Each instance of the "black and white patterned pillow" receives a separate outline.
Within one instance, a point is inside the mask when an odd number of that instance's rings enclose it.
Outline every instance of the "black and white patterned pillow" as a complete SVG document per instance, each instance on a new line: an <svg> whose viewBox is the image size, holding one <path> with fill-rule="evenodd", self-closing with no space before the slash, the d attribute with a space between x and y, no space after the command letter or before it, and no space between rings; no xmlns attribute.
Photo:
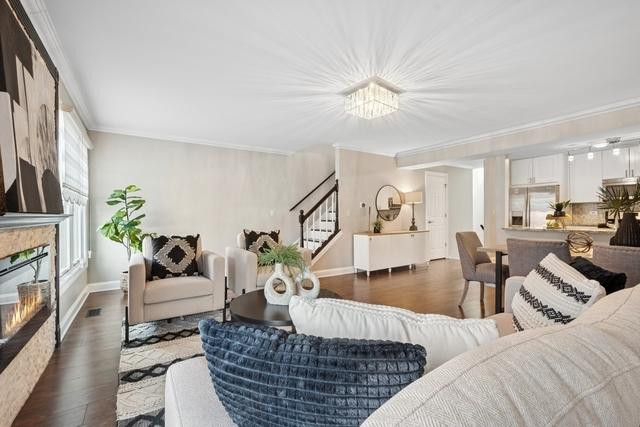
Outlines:
<svg viewBox="0 0 640 427"><path fill-rule="evenodd" d="M196 276L199 274L197 263L197 250L199 235L194 236L190 235L184 237L178 236L161 236L152 238L152 249L153 253L151 271L152 280L163 279L169 277Z"/></svg>
<svg viewBox="0 0 640 427"><path fill-rule="evenodd" d="M514 327L517 331L560 324L567 324L576 318L585 310L606 294L605 290L597 281L588 279L575 269L561 260L554 254L550 252L526 277L518 293L513 297L512 306Z"/></svg>
<svg viewBox="0 0 640 427"><path fill-rule="evenodd" d="M272 248L279 243L279 235L280 231L262 232L258 232L246 229L244 230L245 244L245 249L257 254L261 253L268 249Z"/></svg>

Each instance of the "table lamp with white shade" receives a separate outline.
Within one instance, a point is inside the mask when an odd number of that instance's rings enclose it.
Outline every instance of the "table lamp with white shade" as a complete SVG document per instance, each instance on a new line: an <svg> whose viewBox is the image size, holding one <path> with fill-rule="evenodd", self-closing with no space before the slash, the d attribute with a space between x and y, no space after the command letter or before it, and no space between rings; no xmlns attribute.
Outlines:
<svg viewBox="0 0 640 427"><path fill-rule="evenodd" d="M411 231L417 231L418 229L415 223L415 204L419 204L423 203L423 195L422 191L416 191L404 193L404 204L410 204L412 207L412 220L411 225L409 229Z"/></svg>

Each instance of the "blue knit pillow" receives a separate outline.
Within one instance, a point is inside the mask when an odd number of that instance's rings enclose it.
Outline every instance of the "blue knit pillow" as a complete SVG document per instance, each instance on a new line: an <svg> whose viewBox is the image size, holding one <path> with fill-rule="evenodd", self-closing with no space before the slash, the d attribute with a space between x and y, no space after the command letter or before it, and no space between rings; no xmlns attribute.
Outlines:
<svg viewBox="0 0 640 427"><path fill-rule="evenodd" d="M216 393L233 421L240 426L314 426L325 425L358 426L374 411L403 388L422 376L426 361L426 352L423 346L385 341L342 339L329 339L288 333L279 329L234 323L220 323L213 320L202 320L199 325L204 351Z"/></svg>

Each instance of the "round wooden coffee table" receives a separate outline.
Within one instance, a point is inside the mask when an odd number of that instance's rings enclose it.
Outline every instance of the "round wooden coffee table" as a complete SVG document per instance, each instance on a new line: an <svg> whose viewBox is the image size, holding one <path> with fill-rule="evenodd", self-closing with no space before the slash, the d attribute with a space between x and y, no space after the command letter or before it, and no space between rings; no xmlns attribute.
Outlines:
<svg viewBox="0 0 640 427"><path fill-rule="evenodd" d="M261 289L241 295L232 300L229 307L232 321L234 321L275 327L293 326L287 305L276 305L268 304L264 296L264 290ZM339 295L329 290L321 289L318 298L329 298L342 299Z"/></svg>

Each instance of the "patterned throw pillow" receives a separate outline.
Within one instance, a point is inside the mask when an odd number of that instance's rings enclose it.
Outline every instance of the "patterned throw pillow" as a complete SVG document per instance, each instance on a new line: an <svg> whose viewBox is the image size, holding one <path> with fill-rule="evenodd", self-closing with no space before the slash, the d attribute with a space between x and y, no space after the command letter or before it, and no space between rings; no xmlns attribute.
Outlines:
<svg viewBox="0 0 640 427"><path fill-rule="evenodd" d="M565 324L569 323L606 294L605 290L597 281L588 279L575 269L562 261L555 255L550 252L539 264L536 268L529 273L519 291L514 297L512 305L514 327L517 331L560 324Z"/></svg>
<svg viewBox="0 0 640 427"><path fill-rule="evenodd" d="M184 237L178 236L161 236L152 238L152 246L153 254L151 270L152 281L169 277L194 276L198 275L198 268L196 256L199 235L194 236L190 235Z"/></svg>
<svg viewBox="0 0 640 427"><path fill-rule="evenodd" d="M426 360L426 353L423 346L382 341L340 339L328 339L289 333L279 329L232 323L220 323L213 320L202 320L199 325L204 350L215 391L233 421L239 426L324 426L329 425L358 426L375 410L403 388L422 376Z"/></svg>
<svg viewBox="0 0 640 427"><path fill-rule="evenodd" d="M258 255L259 252L263 252L267 249L273 248L275 246L279 243L279 235L280 231L262 232L258 232L244 229L245 245L245 249Z"/></svg>

